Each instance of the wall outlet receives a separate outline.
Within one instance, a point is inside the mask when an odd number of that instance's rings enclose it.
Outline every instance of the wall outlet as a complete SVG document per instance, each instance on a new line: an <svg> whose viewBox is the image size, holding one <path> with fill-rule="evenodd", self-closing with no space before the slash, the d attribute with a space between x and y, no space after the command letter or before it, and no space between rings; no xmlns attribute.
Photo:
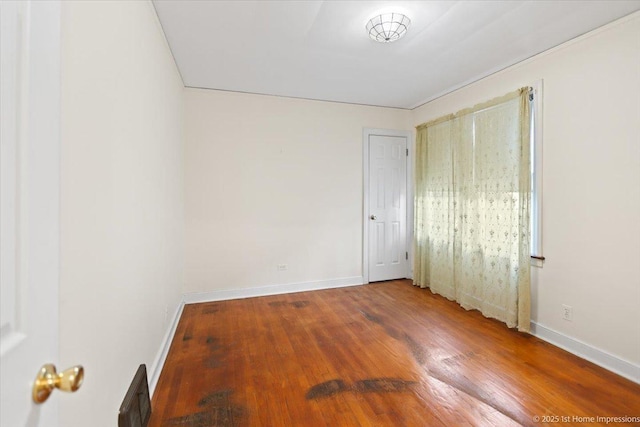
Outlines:
<svg viewBox="0 0 640 427"><path fill-rule="evenodd" d="M280 271L286 271L288 268L287 264L278 264L277 266L277 270Z"/></svg>
<svg viewBox="0 0 640 427"><path fill-rule="evenodd" d="M572 307L564 304L562 306L562 313L563 319L568 321L572 321L573 315Z"/></svg>

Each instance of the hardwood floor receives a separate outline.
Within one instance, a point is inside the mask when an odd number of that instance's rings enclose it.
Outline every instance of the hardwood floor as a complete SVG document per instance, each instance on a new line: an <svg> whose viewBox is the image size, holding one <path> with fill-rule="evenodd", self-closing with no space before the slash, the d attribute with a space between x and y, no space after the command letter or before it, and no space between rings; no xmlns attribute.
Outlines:
<svg viewBox="0 0 640 427"><path fill-rule="evenodd" d="M605 421L591 423L590 417L640 417L640 386L529 335L517 332L474 311L467 312L455 303L411 285L407 279L346 288L238 300L186 305L152 401L151 427L168 426L419 426L604 425Z"/></svg>

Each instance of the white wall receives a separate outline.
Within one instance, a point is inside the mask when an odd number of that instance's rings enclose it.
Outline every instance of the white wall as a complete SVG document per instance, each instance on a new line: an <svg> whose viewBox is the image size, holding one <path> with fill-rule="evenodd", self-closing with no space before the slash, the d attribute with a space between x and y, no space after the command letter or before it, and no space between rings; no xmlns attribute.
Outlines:
<svg viewBox="0 0 640 427"><path fill-rule="evenodd" d="M543 254L547 259L542 269L534 269L533 320L542 326L587 344L635 365L640 366L640 12L431 102L413 111L413 124L416 125L506 93L540 79L544 79L543 126ZM562 320L561 304L573 306L573 322Z"/></svg>
<svg viewBox="0 0 640 427"><path fill-rule="evenodd" d="M183 278L184 201L183 196L183 86L150 2L79 2L63 1L62 6L62 95L60 345L60 368L82 363L87 371L81 390L72 395L60 393L62 427L116 426L119 406L139 364L145 362L150 369L171 317L179 302Z"/></svg>
<svg viewBox="0 0 640 427"><path fill-rule="evenodd" d="M403 110L196 89L187 89L185 103L186 148L185 152L186 190L186 293L349 278L362 277L362 127L408 129L410 112ZM289 270L277 271L277 264L287 264Z"/></svg>

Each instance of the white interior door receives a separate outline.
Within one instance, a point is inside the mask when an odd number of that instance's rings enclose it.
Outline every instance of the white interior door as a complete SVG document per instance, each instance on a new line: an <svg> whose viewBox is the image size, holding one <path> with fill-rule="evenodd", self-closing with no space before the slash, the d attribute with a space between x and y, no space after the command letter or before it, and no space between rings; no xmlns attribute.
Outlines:
<svg viewBox="0 0 640 427"><path fill-rule="evenodd" d="M34 378L43 364L56 362L58 357L59 207L60 41L60 4L56 1L4 1L0 3L1 110L0 129L1 138L0 161L0 286L1 293L0 358L0 425L8 427L37 426L58 427L58 418L56 393L44 404L34 404L31 389Z"/></svg>
<svg viewBox="0 0 640 427"><path fill-rule="evenodd" d="M407 250L407 185L406 181L407 159L407 138L403 136L390 136L369 134L368 139L369 164L368 227L369 282L404 278L407 274L408 257Z"/></svg>

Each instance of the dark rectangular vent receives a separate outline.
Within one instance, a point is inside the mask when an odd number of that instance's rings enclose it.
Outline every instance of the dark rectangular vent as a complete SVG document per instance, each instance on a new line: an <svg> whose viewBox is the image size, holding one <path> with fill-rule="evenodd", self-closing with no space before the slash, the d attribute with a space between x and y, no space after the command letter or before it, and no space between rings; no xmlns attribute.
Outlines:
<svg viewBox="0 0 640 427"><path fill-rule="evenodd" d="M146 365L141 364L138 369L130 386L127 392L119 410L118 423L118 427L146 427L149 421L151 413L151 407L147 376Z"/></svg>

